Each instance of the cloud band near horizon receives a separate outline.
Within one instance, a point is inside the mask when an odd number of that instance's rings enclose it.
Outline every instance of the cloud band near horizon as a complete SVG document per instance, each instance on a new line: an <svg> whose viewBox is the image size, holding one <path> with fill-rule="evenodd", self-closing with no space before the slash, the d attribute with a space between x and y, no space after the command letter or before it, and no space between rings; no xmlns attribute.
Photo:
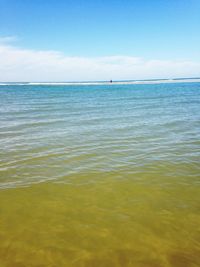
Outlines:
<svg viewBox="0 0 200 267"><path fill-rule="evenodd" d="M14 45L1 42L0 45L0 82L18 82L22 81L27 82L45 82L74 81L98 81L102 80L106 81L111 79L116 80L126 80L160 78L191 77L200 77L200 62L196 61L182 60L160 60L156 59L148 60L138 57L118 55L114 56L96 57L77 57L67 56L60 52L56 51L34 50L19 48Z"/></svg>

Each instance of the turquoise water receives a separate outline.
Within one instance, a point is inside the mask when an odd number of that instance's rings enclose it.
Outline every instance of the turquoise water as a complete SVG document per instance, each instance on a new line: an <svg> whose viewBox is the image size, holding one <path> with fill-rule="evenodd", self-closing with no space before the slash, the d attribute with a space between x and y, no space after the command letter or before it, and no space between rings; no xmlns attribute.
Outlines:
<svg viewBox="0 0 200 267"><path fill-rule="evenodd" d="M168 84L95 85L14 85L0 86L0 210L1 214L0 227L0 266L139 266L143 267L172 266L200 266L200 205L199 201L200 181L200 83L190 83Z"/></svg>

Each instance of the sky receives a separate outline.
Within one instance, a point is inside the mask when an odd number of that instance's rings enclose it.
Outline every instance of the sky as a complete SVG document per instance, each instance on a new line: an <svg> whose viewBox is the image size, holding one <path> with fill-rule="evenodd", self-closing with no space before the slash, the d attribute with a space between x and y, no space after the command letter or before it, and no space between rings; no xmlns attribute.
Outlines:
<svg viewBox="0 0 200 267"><path fill-rule="evenodd" d="M0 81L80 81L141 79L187 77L200 77L200 0L194 0L32 0L0 0Z"/></svg>

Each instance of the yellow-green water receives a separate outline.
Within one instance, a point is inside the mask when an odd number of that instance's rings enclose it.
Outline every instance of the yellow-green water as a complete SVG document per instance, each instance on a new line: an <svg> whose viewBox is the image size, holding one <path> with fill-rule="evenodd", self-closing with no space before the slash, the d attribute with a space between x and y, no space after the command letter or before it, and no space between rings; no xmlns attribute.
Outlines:
<svg viewBox="0 0 200 267"><path fill-rule="evenodd" d="M120 88L113 86L71 87L13 86L0 88L1 131L0 216L0 267L62 267L69 266L110 267L114 266L153 267L200 267L200 163L200 130L199 118L200 84L181 85L121 86Z"/></svg>

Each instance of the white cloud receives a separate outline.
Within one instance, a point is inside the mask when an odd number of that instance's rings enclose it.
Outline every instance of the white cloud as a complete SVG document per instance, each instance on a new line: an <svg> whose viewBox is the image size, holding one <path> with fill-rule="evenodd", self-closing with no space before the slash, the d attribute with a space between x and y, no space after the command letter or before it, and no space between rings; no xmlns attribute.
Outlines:
<svg viewBox="0 0 200 267"><path fill-rule="evenodd" d="M42 81L56 81L81 81L108 80L112 79L114 80L137 79L162 78L185 77L189 77L200 76L200 62L189 61L157 60L147 60L138 57L124 56L91 57L70 57L56 51L41 51L18 48L16 46L8 44L11 40L7 40L0 38L0 81Z"/></svg>
<svg viewBox="0 0 200 267"><path fill-rule="evenodd" d="M11 43L17 40L18 38L15 36L3 36L5 37L0 37L0 44L4 44Z"/></svg>

